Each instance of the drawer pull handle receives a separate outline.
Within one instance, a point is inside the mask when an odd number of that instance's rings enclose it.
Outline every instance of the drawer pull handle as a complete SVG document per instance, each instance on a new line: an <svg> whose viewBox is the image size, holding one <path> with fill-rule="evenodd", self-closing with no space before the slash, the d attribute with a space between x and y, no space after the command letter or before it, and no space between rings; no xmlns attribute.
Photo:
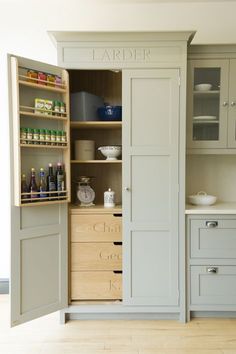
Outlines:
<svg viewBox="0 0 236 354"><path fill-rule="evenodd" d="M122 217L122 213L114 213L113 216L116 217Z"/></svg>
<svg viewBox="0 0 236 354"><path fill-rule="evenodd" d="M118 245L122 245L122 242L113 242L113 243L115 246Z"/></svg>
<svg viewBox="0 0 236 354"><path fill-rule="evenodd" d="M215 267L208 267L207 270L207 272L213 274L217 273L217 269L219 268Z"/></svg>
<svg viewBox="0 0 236 354"><path fill-rule="evenodd" d="M218 226L218 222L216 221L206 221L206 227L211 228L216 228Z"/></svg>
<svg viewBox="0 0 236 354"><path fill-rule="evenodd" d="M115 274L122 274L122 271L120 270L116 270L112 272Z"/></svg>

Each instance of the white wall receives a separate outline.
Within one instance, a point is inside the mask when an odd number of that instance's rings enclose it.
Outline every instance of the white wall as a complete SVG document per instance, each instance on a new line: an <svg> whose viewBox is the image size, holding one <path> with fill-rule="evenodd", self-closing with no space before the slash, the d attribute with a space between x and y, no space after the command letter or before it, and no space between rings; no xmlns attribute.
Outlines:
<svg viewBox="0 0 236 354"><path fill-rule="evenodd" d="M0 278L9 277L9 247L10 223L9 214L10 210L9 193L9 157L7 83L7 53L12 53L38 60L56 64L56 51L47 34L47 30L109 31L134 30L140 31L189 30L198 30L193 43L236 43L236 24L235 20L236 8L236 1L209 1L205 2L195 1L173 2L169 1L142 0L58 0L0 0L0 105L1 109L0 148L0 165L1 171L0 175L1 197L0 211L1 219L0 250Z"/></svg>

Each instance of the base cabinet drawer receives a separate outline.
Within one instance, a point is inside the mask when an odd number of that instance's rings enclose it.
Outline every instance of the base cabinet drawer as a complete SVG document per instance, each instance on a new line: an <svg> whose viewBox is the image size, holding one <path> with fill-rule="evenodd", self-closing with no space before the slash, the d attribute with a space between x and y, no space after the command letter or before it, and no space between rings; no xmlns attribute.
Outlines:
<svg viewBox="0 0 236 354"><path fill-rule="evenodd" d="M106 214L102 215L90 214L88 215L71 215L71 242L99 242L122 241L122 217L116 216L116 214Z"/></svg>
<svg viewBox="0 0 236 354"><path fill-rule="evenodd" d="M122 270L122 246L121 242L116 242L112 243L71 243L71 271L92 270Z"/></svg>
<svg viewBox="0 0 236 354"><path fill-rule="evenodd" d="M205 219L197 220L195 219L190 221L190 254L191 258L215 258L219 259L236 258L236 220L231 219L214 219Z"/></svg>
<svg viewBox="0 0 236 354"><path fill-rule="evenodd" d="M236 266L224 266L210 265L212 266L205 265L207 266L191 266L190 271L190 305L236 305Z"/></svg>
<svg viewBox="0 0 236 354"><path fill-rule="evenodd" d="M116 300L122 299L122 274L111 271L102 272L102 271L86 271L82 272L71 272L71 300Z"/></svg>

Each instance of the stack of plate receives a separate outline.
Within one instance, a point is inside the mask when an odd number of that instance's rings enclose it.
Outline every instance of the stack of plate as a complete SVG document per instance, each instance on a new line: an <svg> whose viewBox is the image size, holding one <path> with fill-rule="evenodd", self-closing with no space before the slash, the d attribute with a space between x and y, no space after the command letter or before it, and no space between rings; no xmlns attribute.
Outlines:
<svg viewBox="0 0 236 354"><path fill-rule="evenodd" d="M217 120L217 117L215 116L210 116L204 115L206 116L194 116L193 119L196 120Z"/></svg>

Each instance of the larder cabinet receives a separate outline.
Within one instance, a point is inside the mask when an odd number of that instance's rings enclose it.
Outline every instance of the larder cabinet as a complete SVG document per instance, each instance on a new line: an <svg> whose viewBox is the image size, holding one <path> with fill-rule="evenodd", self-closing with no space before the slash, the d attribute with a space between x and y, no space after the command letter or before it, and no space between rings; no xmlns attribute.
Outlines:
<svg viewBox="0 0 236 354"><path fill-rule="evenodd" d="M66 145L43 149L39 146L38 156L36 147L26 148L32 155L27 162L28 153L23 154L26 167L36 162L38 168L48 158L62 159L66 167L66 189L63 200L57 199L44 205L30 202L25 206L14 203L15 191L20 195L19 180L19 164L15 166L13 160L16 152L19 160L19 146L15 150L15 140L19 141L20 130L13 125L23 119L28 123L36 117L34 109L20 118L13 84L13 120L11 116L12 172L18 168L17 183L12 179L12 302L12 325L17 324L64 307L62 315L100 313L120 314L124 315L146 313L167 313L185 320L185 289L184 266L184 225L185 106L187 42L192 33L60 33L51 33L58 42L58 52L59 64L68 70L53 68L53 75L61 71L71 92L91 88L91 93L100 94L114 104L122 104L122 122L70 122L71 134L68 129L69 111L69 92L65 91L67 114L60 120L55 114L49 117L39 113L39 122L49 121L53 124L58 121L67 133L68 140ZM73 142L77 139L94 139L97 147L101 145L122 144L122 159L115 161L106 161L96 152L94 160L81 161L75 158ZM94 184L97 193L94 207L81 208L76 203L76 178L82 175L96 176ZM113 184L117 192L118 204L114 209L103 208L103 192ZM50 72L52 66L25 60L30 69ZM39 91L52 92L48 88L35 85ZM70 201L70 193L72 202L68 209L66 202ZM25 106L31 106L27 101ZM72 149L70 157L70 144Z"/></svg>

